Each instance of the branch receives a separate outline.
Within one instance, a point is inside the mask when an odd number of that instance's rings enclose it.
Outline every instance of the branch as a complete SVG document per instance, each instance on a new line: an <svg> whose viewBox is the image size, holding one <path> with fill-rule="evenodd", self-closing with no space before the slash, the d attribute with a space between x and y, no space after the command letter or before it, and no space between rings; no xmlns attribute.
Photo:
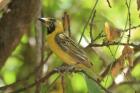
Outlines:
<svg viewBox="0 0 140 93"><path fill-rule="evenodd" d="M90 36L91 42L92 44L94 40L93 39L93 31L92 33L93 26L93 22L95 17L96 11L96 9L93 13L90 24Z"/></svg>
<svg viewBox="0 0 140 93"><path fill-rule="evenodd" d="M122 31L122 32L126 32L130 30L135 29L139 27L140 27L140 23L139 25L133 26L130 28L123 30Z"/></svg>
<svg viewBox="0 0 140 93"><path fill-rule="evenodd" d="M110 3L109 0L107 0L108 5L111 9L112 8Z"/></svg>
<svg viewBox="0 0 140 93"><path fill-rule="evenodd" d="M92 43L87 46L88 47L101 47L105 46L118 45L124 45L122 46L127 45L132 46L136 48L140 47L140 44L128 43L115 42L111 42L113 43L108 43L96 44L92 44Z"/></svg>
<svg viewBox="0 0 140 93"><path fill-rule="evenodd" d="M42 67L41 68L37 70L36 75L36 80L40 79L42 77L43 67L44 63L45 65L45 61L43 61L44 57L44 40L43 33L42 29L43 31L42 26L41 24L38 20L35 25L36 35L36 42L37 46L36 51L37 49L37 53L36 56L37 54L36 58L37 56L36 61L37 67L38 65L42 65ZM36 86L36 88L35 93L40 93L40 87L41 89L40 85L42 84L38 83ZM37 14L37 17L40 18L41 16L41 3L39 9L39 10Z"/></svg>
<svg viewBox="0 0 140 93"><path fill-rule="evenodd" d="M39 8L40 2L40 0L11 0L13 1L9 4L8 9L9 7L9 11L8 13L4 13L3 16L0 21L0 67L2 67L6 60L9 55L10 57L10 55L15 48L19 42L23 34L29 30L30 26L31 23L33 19L37 19L36 16L37 18L37 13Z"/></svg>
<svg viewBox="0 0 140 93"><path fill-rule="evenodd" d="M129 27L129 32L128 36L127 43L129 43L131 35L131 28L130 30L131 26L131 15L130 10L131 0L129 0L129 5L127 1L128 0L126 0L126 4L128 11L128 15Z"/></svg>
<svg viewBox="0 0 140 93"><path fill-rule="evenodd" d="M9 93L18 93L26 90L33 87L39 83L41 83L47 81L49 78L50 77L54 74L57 73L63 73L67 71L72 72L70 73L75 72L73 73L81 72L85 74L88 78L94 81L107 93L112 93L105 88L96 80L87 74L84 70L80 70L70 66L64 66L56 68L49 72L43 77L31 84L24 86L24 87L11 92Z"/></svg>

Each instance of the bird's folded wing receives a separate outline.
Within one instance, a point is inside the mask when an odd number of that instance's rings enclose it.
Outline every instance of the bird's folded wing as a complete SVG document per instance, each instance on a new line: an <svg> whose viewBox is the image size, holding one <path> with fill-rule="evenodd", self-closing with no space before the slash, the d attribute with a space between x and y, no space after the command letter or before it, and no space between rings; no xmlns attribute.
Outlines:
<svg viewBox="0 0 140 93"><path fill-rule="evenodd" d="M78 46L79 45L75 43L72 39L68 37L64 34L60 34L56 35L56 39L55 37L57 43L63 51L64 51L68 54L73 58L76 59L74 60L78 62L76 63L81 63L87 65L89 65L90 64L86 54L82 47Z"/></svg>

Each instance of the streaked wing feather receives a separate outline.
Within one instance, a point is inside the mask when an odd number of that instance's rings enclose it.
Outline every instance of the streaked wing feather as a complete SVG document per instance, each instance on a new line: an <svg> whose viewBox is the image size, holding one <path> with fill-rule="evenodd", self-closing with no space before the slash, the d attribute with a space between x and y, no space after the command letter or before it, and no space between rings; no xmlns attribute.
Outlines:
<svg viewBox="0 0 140 93"><path fill-rule="evenodd" d="M66 52L76 60L77 62L78 63L88 62L88 58L87 58L86 54L83 49L76 44L72 39L68 37L64 34L60 34L56 35L56 41L63 51L64 50ZM83 63L85 64L87 63Z"/></svg>

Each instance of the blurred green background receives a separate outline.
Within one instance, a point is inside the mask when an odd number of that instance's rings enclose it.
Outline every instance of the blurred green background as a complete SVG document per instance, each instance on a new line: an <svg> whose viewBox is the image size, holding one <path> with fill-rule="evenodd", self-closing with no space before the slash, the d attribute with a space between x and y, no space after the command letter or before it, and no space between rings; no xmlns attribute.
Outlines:
<svg viewBox="0 0 140 93"><path fill-rule="evenodd" d="M30 32L26 33L22 38L21 41L8 59L5 65L1 70L1 75L0 86L11 84L22 78L26 77L29 73L33 71L36 66L37 65L33 63L36 62L36 37L35 24L33 23L30 29ZM77 42L78 42L85 25L90 15L90 13L92 9L95 4L96 0L42 0L42 12L44 17L54 17L60 19L61 19L65 11L69 14L70 18L71 26L71 31L72 37L76 43ZM111 23L114 27L121 29L125 29L126 19L127 21L128 11L126 5L126 0L109 0L111 5L111 9L108 5L107 0L98 0L98 2L96 8L96 15L93 24L93 38L95 39L98 35L98 34L104 30L104 23L107 22ZM84 74L80 73L66 73L64 74L65 88L65 93L105 93L99 86L97 83L87 78ZM115 50L117 46L110 46L111 50L114 55L114 57L113 57L108 48L109 47L100 47L96 48L89 52L92 61L94 65L95 64L94 68L96 73L98 74L109 64L115 60L114 58L120 57L123 46L120 46L116 53L115 54ZM109 88L112 92L113 93L140 93L140 84L133 84L131 86L131 83L118 85L113 83L116 77L112 78L109 73L109 75L105 77L109 79L105 79L101 83L104 87ZM46 82L41 84L41 93L62 93L62 87L61 78L58 78L55 82L55 79L60 75L56 74L52 76L51 77L47 83ZM134 60L135 62L135 60L137 61L137 65L131 70L129 75L123 76L124 80L140 80L140 70L139 72L140 65L139 60L136 60L140 58L140 54L139 51L135 51ZM135 26L140 24L139 12L137 9L137 4L136 0L131 0L131 5L130 9L131 15L131 26ZM59 66L63 63L62 62L58 57L53 54L49 59L47 63L48 68L51 69ZM131 42L138 43L140 42L140 36L139 32L140 30L138 27L137 29L133 29L131 35ZM84 35L86 36L87 40L83 38L81 42L81 46L86 47L90 42L90 36L89 31L90 33L89 24L87 27ZM35 81L35 75L32 75L28 81L29 82L25 82L25 85L27 85ZM30 90L22 92L23 93L34 93L34 88L31 88ZM104 37L95 41L94 43L102 43L104 39ZM126 41L128 32L126 32L123 37L122 41ZM14 89L23 87L24 85L22 85L14 87ZM48 51L44 51L44 55L46 58ZM46 30L44 27L43 30L44 35ZM46 64L43 69L47 69ZM127 27L128 29L128 23L127 25L126 29ZM7 93L9 92L5 92L3 93ZM103 34L105 34L104 31Z"/></svg>

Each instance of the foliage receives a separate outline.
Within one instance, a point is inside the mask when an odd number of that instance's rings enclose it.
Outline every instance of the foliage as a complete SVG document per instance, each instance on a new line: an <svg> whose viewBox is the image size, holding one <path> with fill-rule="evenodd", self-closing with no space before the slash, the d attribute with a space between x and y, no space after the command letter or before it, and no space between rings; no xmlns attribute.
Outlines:
<svg viewBox="0 0 140 93"><path fill-rule="evenodd" d="M74 70L69 67L67 68L61 69L63 62L55 54L51 53L45 41L46 34L47 30L43 25L41 31L42 35L41 40L42 43L41 50L37 50L41 47L38 44L39 34L37 31L36 23L34 20L29 30L29 31L24 34L21 39L20 42L13 51L10 57L8 57L6 62L1 70L1 74L0 85L3 86L12 85L9 87L4 89L0 88L3 93L8 93L5 91L23 91L20 93L35 93L39 87L40 93L103 93L107 92L118 93L136 93L140 92L140 86L139 79L140 73L139 69L140 65L139 61L140 55L139 51L140 41L139 27L140 21L139 16L139 12L137 9L137 3L139 7L139 3L135 0L80 0L42 0L42 12L43 16L48 17L53 17L57 18L61 20L65 11L69 16L70 20L70 24L71 36L74 41L78 43L80 40L81 34L82 38L80 45L84 48L93 64L94 74L95 77L92 80L87 74L83 73L81 69L77 71ZM93 7L95 7L94 11L92 12ZM70 72L66 69L70 68ZM88 23L89 16L91 17ZM82 35L83 30L85 35ZM43 78L45 75L47 78Z"/></svg>

